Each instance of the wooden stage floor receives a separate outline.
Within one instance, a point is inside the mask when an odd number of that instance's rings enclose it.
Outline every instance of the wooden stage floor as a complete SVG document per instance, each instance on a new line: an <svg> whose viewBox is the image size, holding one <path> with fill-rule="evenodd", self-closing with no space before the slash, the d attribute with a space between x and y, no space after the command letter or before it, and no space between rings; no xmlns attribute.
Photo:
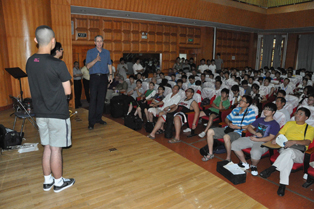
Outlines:
<svg viewBox="0 0 314 209"><path fill-rule="evenodd" d="M96 125L93 131L87 130L87 109L78 109L78 116L72 118L72 147L63 150L64 170L64 177L75 178L76 182L72 187L59 193L54 193L53 190L45 193L42 189L43 178L41 166L42 146L39 146L39 151L20 154L16 151L4 151L0 157L0 208L139 208L264 208L264 206L230 184L173 151L135 131L131 130L112 120L106 118L107 126ZM25 129L26 142L39 142L39 137L35 128L27 121ZM0 118L0 123L8 127L12 127L14 118L9 116L12 110L1 111ZM116 151L110 152L110 148L116 148Z"/></svg>

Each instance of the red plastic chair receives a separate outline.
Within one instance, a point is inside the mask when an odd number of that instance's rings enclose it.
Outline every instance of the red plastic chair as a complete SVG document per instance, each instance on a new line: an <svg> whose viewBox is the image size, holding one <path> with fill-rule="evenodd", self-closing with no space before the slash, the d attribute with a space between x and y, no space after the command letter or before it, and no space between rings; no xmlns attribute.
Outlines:
<svg viewBox="0 0 314 209"><path fill-rule="evenodd" d="M308 175L307 180L302 186L302 187L307 188L312 184L314 183L314 168L310 166L309 167L309 163L314 161L314 147L313 147L309 149L305 152L304 161L304 173L307 173Z"/></svg>
<svg viewBox="0 0 314 209"><path fill-rule="evenodd" d="M278 157L280 153L279 154L278 150L272 150L270 148L270 155L271 155L270 159L271 163L274 163L277 158ZM301 163L294 163L292 168L292 172L296 172L297 171L302 170L305 163L305 162ZM314 149L314 141L309 145L308 149L309 148L308 150L312 150L313 147ZM271 152L273 151L273 153Z"/></svg>

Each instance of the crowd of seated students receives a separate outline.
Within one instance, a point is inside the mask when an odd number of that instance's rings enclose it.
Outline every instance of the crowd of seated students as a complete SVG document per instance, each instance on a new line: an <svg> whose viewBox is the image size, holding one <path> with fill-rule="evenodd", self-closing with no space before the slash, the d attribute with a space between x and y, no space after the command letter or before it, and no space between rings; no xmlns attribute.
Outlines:
<svg viewBox="0 0 314 209"><path fill-rule="evenodd" d="M169 143L176 143L181 141L180 136L182 126L188 125L183 132L195 131L199 118L208 116L208 122L205 129L198 134L201 138L206 137L209 148L209 153L201 159L206 162L214 157L213 148L214 139L223 139L227 153L226 161L231 159L231 150L233 150L240 160L239 166L250 170L253 176L258 175L257 165L261 157L268 149L260 147L261 143L274 140L279 132L286 135L289 141L293 139L286 126L301 127L302 131L305 123L310 124L306 137L293 142L308 145L313 140L314 108L313 74L304 69L296 70L290 68L286 70L281 68L276 69L267 67L257 70L247 67L243 70L233 69L216 69L215 60L208 60L202 59L198 68L194 63L194 59L187 60L178 58L168 73L164 73L159 70L153 74L152 78L143 77L140 73L129 77L126 93L130 98L130 108L128 113L132 112L132 108L136 107L134 113L144 120L142 116L145 112L147 122L157 121L152 132L147 136L154 140L156 135L164 132L163 124L166 120L166 114L170 112L177 112L174 118L175 136ZM282 173L278 195L284 195L284 185L288 185L287 177L290 173L289 169L291 164L289 160L289 166L284 168L284 162L277 163L264 174L263 178L268 176L276 169ZM201 95L201 99L207 98L212 101L210 108L200 109L195 94ZM251 147L251 165L245 160L242 149ZM220 121L226 123L226 127L213 127L213 121L220 117ZM191 124L187 123L187 115L190 111L194 113ZM232 111L225 118L221 118L222 112L228 110ZM244 130L253 135L249 137L241 137ZM301 158L296 161L293 157L292 162L300 161ZM298 116L291 118L295 112ZM121 79L119 82L126 82ZM279 131L281 127L283 131Z"/></svg>

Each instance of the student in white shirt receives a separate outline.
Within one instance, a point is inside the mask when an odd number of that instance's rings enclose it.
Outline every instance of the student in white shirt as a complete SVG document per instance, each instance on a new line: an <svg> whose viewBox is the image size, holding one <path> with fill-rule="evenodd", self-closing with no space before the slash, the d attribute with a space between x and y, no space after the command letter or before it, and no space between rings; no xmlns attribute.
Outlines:
<svg viewBox="0 0 314 209"><path fill-rule="evenodd" d="M135 61L137 62L133 65L133 71L134 75L137 75L139 73L143 73L144 71L144 69L140 63L140 59L139 58Z"/></svg>
<svg viewBox="0 0 314 209"><path fill-rule="evenodd" d="M286 101L285 98L281 97L277 97L275 102L277 107L277 112L282 112L285 116L285 122L291 121L290 120L290 116L289 112L286 109L282 108L286 105Z"/></svg>
<svg viewBox="0 0 314 209"><path fill-rule="evenodd" d="M205 59L201 59L200 62L201 63L198 67L198 69L201 73L205 73L203 72L208 69L208 67L205 63Z"/></svg>
<svg viewBox="0 0 314 209"><path fill-rule="evenodd" d="M212 58L211 63L208 67L208 69L212 71L213 75L216 71L216 67L214 58L213 60Z"/></svg>

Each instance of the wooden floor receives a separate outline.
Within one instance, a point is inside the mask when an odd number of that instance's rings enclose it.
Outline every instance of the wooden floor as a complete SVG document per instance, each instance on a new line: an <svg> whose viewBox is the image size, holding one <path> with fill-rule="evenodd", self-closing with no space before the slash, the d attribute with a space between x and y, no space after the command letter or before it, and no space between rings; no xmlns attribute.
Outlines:
<svg viewBox="0 0 314 209"><path fill-rule="evenodd" d="M264 206L227 182L221 179L187 159L157 142L148 138L141 134L127 128L113 120L107 119L108 125L104 126L96 125L94 130L90 131L87 128L87 109L78 109L78 116L72 118L72 137L73 147L63 150L64 170L64 177L75 178L76 182L72 187L59 193L50 192L43 192L42 187L43 179L41 167L42 146L38 146L41 150L33 152L20 154L16 151L4 151L0 157L0 208L139 208L264 208ZM25 142L39 142L38 133L28 121L25 128ZM12 126L14 117L9 117L10 110L0 112L0 123L8 127ZM109 152L110 148L116 148L117 151Z"/></svg>

